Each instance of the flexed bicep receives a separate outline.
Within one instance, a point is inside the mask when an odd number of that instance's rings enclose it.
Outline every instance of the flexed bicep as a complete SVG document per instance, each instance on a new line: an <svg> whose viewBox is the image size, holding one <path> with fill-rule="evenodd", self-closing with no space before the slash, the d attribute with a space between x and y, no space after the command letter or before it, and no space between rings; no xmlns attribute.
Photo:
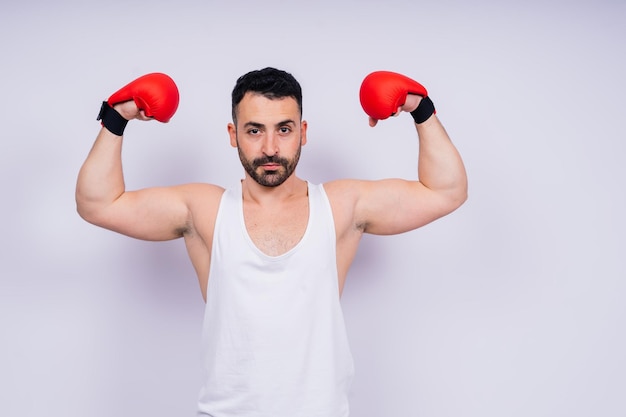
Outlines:
<svg viewBox="0 0 626 417"><path fill-rule="evenodd" d="M460 156L438 118L433 102L429 97L426 88L419 83L403 75L387 71L378 71L370 74L363 80L359 94L362 108L369 117L371 127L379 121L406 112L412 116L419 141L417 178L404 180L393 179L361 183L356 213L361 217L367 233L388 234L402 233L419 227L448 214L460 206L467 198L467 180L465 170Z"/></svg>

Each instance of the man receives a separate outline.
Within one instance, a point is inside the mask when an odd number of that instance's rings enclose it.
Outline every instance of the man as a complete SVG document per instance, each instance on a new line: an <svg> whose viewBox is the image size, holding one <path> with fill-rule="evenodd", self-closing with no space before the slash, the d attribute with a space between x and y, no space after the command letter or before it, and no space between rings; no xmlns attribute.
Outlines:
<svg viewBox="0 0 626 417"><path fill-rule="evenodd" d="M232 123L227 125L231 145L237 148L245 175L238 188L227 190L212 184L191 184L126 192L122 173L121 154L123 129L128 119L167 121L176 110L178 93L170 81L157 78L139 79L120 90L104 103L100 116L104 124L78 176L76 197L79 214L90 223L139 239L162 240L183 237L206 303L204 331L206 380L199 399L199 413L206 416L337 417L348 415L347 394L353 371L339 300L362 234L397 234L418 228L457 209L466 199L467 182L462 160L435 114L434 107L423 86L401 75L387 72L373 73L363 82L360 99L372 125L393 114L408 112L413 116L419 140L418 180L392 179L379 181L338 180L319 185L310 184L295 174L302 147L307 141L307 122L302 119L302 96L299 83L288 73L268 67L239 77L232 94Z"/></svg>

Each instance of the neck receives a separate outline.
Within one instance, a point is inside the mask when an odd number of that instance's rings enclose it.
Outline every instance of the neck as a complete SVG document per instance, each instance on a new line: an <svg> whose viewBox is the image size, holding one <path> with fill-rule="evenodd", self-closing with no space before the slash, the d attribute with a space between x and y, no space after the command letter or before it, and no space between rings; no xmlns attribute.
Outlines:
<svg viewBox="0 0 626 417"><path fill-rule="evenodd" d="M244 200L251 201L258 204L282 202L292 198L307 194L307 182L297 177L294 172L285 182L275 187L268 187L259 184L246 174L245 178L242 181L242 191Z"/></svg>

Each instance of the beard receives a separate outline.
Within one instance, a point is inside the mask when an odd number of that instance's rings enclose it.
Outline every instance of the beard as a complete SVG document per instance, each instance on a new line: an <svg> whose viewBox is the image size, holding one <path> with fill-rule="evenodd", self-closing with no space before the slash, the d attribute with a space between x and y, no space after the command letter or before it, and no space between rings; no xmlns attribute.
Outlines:
<svg viewBox="0 0 626 417"><path fill-rule="evenodd" d="M297 151L292 159L285 158L274 155L258 158L251 160L247 159L239 147L237 148L240 160L245 170L254 181L263 186L270 187L277 187L287 180L294 172L299 160L301 152L301 146L299 146ZM276 169L268 170L261 165L270 163L279 165Z"/></svg>

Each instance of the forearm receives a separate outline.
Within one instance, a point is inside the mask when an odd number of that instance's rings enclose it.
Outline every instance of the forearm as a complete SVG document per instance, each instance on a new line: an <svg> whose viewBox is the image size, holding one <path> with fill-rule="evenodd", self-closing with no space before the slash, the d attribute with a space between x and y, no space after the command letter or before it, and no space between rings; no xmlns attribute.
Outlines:
<svg viewBox="0 0 626 417"><path fill-rule="evenodd" d="M121 158L122 138L111 133L103 127L98 135L90 152L79 172L76 189L76 196L77 210L82 217L88 218L96 214L98 210L101 210L111 204L124 193L125 189Z"/></svg>
<svg viewBox="0 0 626 417"><path fill-rule="evenodd" d="M418 177L421 183L430 190L438 193L453 205L460 205L467 199L467 180L465 168L459 152L453 144L443 126L434 114L427 120L420 124L415 124L419 137Z"/></svg>

